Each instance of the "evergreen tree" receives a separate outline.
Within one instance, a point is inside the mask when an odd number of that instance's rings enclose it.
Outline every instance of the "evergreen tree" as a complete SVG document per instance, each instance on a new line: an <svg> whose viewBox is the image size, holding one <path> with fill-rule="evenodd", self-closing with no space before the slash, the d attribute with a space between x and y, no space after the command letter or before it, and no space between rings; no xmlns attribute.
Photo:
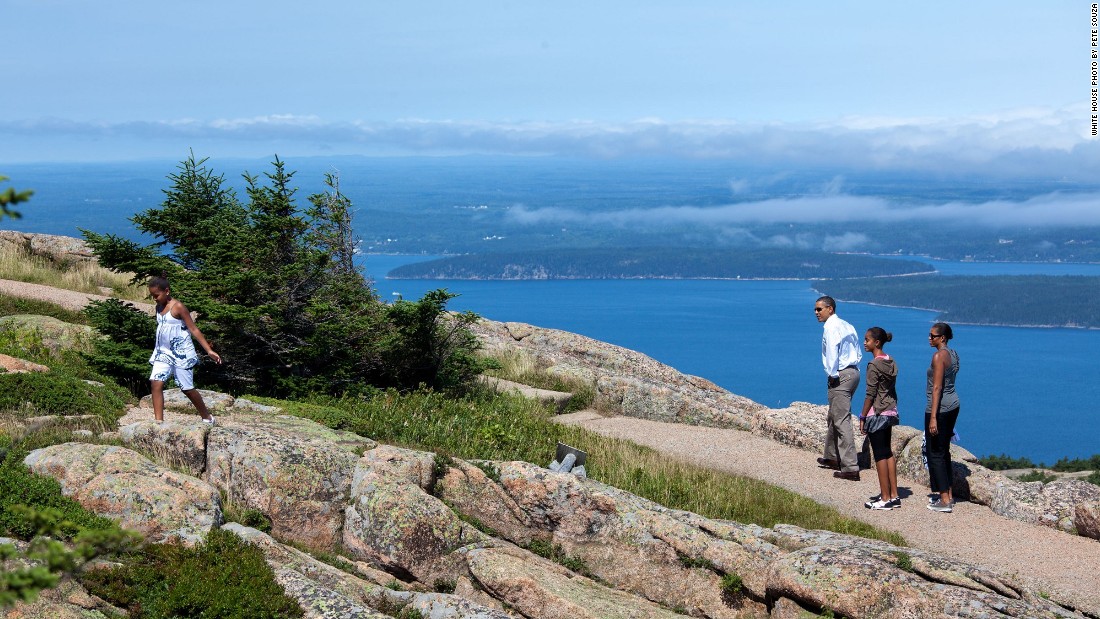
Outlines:
<svg viewBox="0 0 1100 619"><path fill-rule="evenodd" d="M381 303L353 259L356 244L351 225L352 203L340 193L336 175L326 176L327 191L310 197L310 206L302 213L295 204L294 174L276 157L272 170L261 177L245 174L248 202L242 204L230 188L192 154L169 178L171 185L160 208L150 210L131 218L138 230L158 240L146 247L115 236L83 232L103 266L134 274L137 282L162 273L169 277L173 293L201 316L203 331L225 360L224 365L203 367L202 375L228 389L280 395L300 395L308 392L351 393L373 386L415 387L420 383L436 386L455 386L455 379L438 379L437 372L452 369L446 359L427 362L416 357L447 350L458 360L476 348L476 341L430 326L411 330L392 321L403 314ZM431 326L448 320L444 302L433 296L416 317ZM409 334L426 330L434 337L447 339L430 346L408 340ZM126 309L112 306L91 321L98 326L123 317L110 315ZM384 364L388 362L434 368L426 374Z"/></svg>

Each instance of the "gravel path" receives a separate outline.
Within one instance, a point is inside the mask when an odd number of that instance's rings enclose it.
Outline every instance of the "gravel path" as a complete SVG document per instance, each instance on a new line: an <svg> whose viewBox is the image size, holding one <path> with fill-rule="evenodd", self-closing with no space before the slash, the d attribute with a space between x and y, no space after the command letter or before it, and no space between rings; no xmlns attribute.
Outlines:
<svg viewBox="0 0 1100 619"><path fill-rule="evenodd" d="M0 293L21 298L50 302L74 311L82 310L90 300L106 300L107 296L77 292L43 285L9 280L0 279ZM137 308L152 314L154 310L154 305L140 302L130 301Z"/></svg>
<svg viewBox="0 0 1100 619"><path fill-rule="evenodd" d="M899 493L904 501L901 510L871 511L862 506L868 497L878 493L877 478L872 471L863 471L859 483L834 479L831 471L817 467L816 454L741 431L644 420L628 417L603 417L588 410L555 418L562 423L577 425L606 436L623 438L707 467L770 482L832 507L844 514L902 534L910 545L1011 574L1034 590L1051 594L1055 598L1100 615L1100 542L1001 517L984 506L973 503L959 503L951 514L936 513L924 508L930 489L899 478Z"/></svg>

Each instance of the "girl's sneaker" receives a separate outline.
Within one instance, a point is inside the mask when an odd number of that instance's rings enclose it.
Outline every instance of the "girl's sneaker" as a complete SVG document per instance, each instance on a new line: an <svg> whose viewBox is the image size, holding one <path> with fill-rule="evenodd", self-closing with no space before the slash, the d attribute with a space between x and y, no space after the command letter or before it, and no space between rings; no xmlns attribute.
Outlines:
<svg viewBox="0 0 1100 619"><path fill-rule="evenodd" d="M216 421L213 415L212 415L207 419L201 419L202 423L208 424L212 426L216 425Z"/></svg>
<svg viewBox="0 0 1100 619"><path fill-rule="evenodd" d="M943 513L948 513L952 512L952 505L949 503L945 503L938 500L928 504L927 507L930 510Z"/></svg>

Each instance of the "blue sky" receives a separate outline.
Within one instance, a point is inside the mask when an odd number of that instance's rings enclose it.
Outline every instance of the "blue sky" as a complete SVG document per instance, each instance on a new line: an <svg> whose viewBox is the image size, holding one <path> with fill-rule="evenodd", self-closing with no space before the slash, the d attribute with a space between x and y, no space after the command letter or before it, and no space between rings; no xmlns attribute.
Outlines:
<svg viewBox="0 0 1100 619"><path fill-rule="evenodd" d="M1087 169L1100 162L1096 139L1089 136L1089 3L1080 1L928 3L858 2L577 2L447 1L399 2L324 1L208 2L0 0L6 39L0 67L8 92L0 100L0 162L182 158L190 147L202 155L255 157L268 155L505 153L612 157L635 156L719 157L800 165L826 161L864 167L1002 166Z"/></svg>

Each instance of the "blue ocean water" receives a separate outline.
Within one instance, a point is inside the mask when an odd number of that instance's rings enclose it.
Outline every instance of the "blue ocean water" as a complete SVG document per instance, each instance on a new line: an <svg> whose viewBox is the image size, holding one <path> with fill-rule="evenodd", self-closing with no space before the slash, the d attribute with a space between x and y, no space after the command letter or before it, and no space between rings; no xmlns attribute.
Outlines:
<svg viewBox="0 0 1100 619"><path fill-rule="evenodd" d="M398 265L430 258L371 254L364 259L382 297L390 299L395 291L411 299L440 286L462 295L452 302L452 309L471 310L496 320L518 321L576 332L643 352L686 373L702 376L732 391L776 408L794 401L825 402L823 374L819 366L820 327L810 310L817 295L805 281L631 280L583 280L519 282L384 280L385 273ZM725 164L693 162L658 167L619 163L598 166L570 161L542 163L427 158L407 160L350 160L341 162L345 190L360 209L356 228L365 238L394 221L431 231L442 246L450 234L478 235L493 232L494 222L470 205L496 213L510 205L612 208L720 204L729 200L729 178L743 172ZM979 455L1004 452L1051 463L1061 457L1084 457L1100 452L1100 331L957 325L954 344L963 361L958 384L963 406L959 427L963 445ZM0 223L3 228L77 236L79 227L136 238L128 219L134 213L158 206L175 162L3 165L13 187L35 189L32 201L20 206L24 219ZM878 324L896 335L887 349L899 362L901 411L906 423L920 426L924 404L924 380L931 354L926 332L936 315L928 311L842 303L838 313L861 330ZM973 263L929 260L946 274L1100 274L1098 264ZM883 194L936 196L960 199L958 183L933 185L899 182L867 184ZM299 161L300 199L320 189L321 172L333 171L329 160ZM264 161L217 161L240 194L239 170L265 171ZM823 179L809 175L782 189L796 196ZM1000 196L991 189L974 188L982 200ZM439 221L450 221L450 228L434 230Z"/></svg>
<svg viewBox="0 0 1100 619"><path fill-rule="evenodd" d="M811 310L818 295L807 281L628 280L472 281L386 280L383 275L394 267L432 257L369 255L364 264L382 298L417 298L429 289L444 288L461 296L452 301L452 309L471 310L493 320L522 322L574 332L639 351L684 372L706 378L727 389L771 407L783 407L794 401L825 402L824 375L820 366L820 327ZM1050 464L1062 457L1086 457L1100 451L1100 330L1023 328L955 325L953 345L962 361L957 384L962 406L958 429L962 445L978 455L1007 453ZM879 325L895 335L886 349L899 363L899 409L905 424L922 427L926 376L932 352L926 335L936 316L934 312L842 302L837 313L860 331ZM1100 274L1100 265L990 264L938 262L936 267L947 274L959 270L973 274L1014 273Z"/></svg>

